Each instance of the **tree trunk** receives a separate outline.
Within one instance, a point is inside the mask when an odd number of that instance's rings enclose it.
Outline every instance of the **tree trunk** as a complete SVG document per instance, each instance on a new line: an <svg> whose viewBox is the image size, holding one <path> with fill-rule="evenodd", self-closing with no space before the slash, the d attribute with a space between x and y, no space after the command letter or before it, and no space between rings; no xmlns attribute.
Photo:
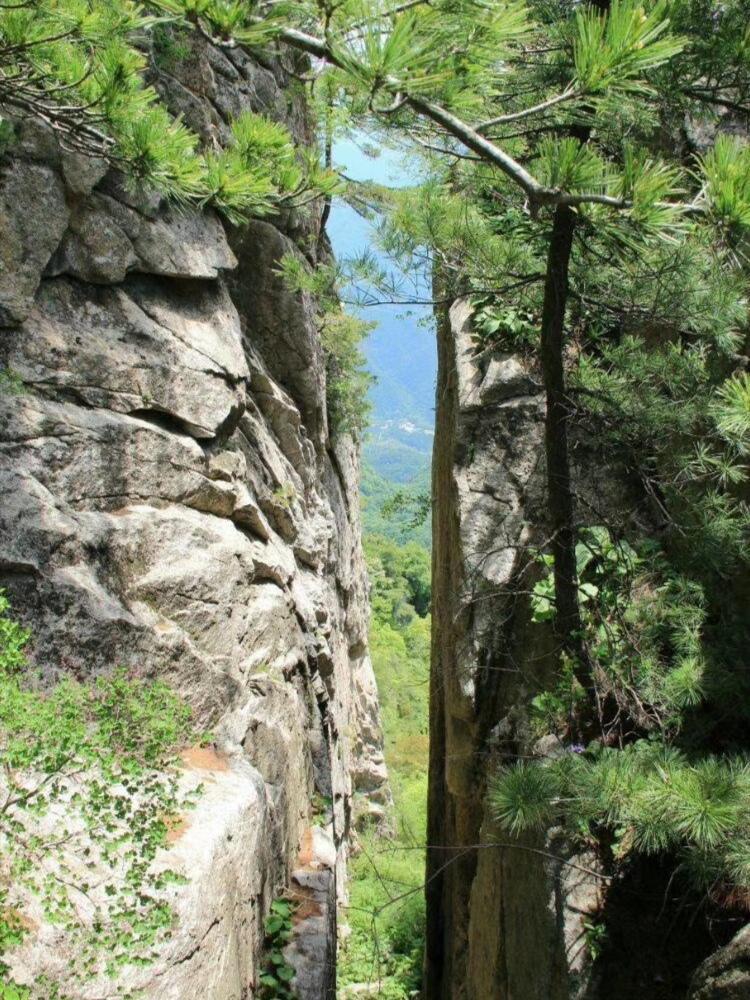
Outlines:
<svg viewBox="0 0 750 1000"><path fill-rule="evenodd" d="M551 551L554 558L554 579L556 612L554 628L562 647L575 657L575 675L588 691L591 685L591 677L583 647L575 552L576 538L568 445L568 429L569 411L565 383L564 360L564 328L568 290L568 274L576 216L570 207L558 206L555 212L547 259L541 333L541 354L546 401L545 443L547 470L548 505L552 532Z"/></svg>

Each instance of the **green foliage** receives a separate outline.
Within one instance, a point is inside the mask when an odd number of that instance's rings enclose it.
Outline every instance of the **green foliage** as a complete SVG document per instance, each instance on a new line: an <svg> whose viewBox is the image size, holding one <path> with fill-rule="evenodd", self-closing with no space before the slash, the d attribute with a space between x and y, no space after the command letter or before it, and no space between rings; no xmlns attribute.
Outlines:
<svg viewBox="0 0 750 1000"><path fill-rule="evenodd" d="M700 163L708 184L708 199L711 211L721 223L731 230L738 230L750 228L750 146L737 136L719 135L713 147L701 158Z"/></svg>
<svg viewBox="0 0 750 1000"><path fill-rule="evenodd" d="M350 906L346 913L351 933L340 948L338 973L341 999L355 996L347 986L365 981L378 989L378 995L389 1000L405 1000L421 987L422 957L424 934L424 896L421 888L426 828L429 650L429 553L415 544L401 547L381 537L365 537L365 547L373 589L370 647L378 686L389 774L395 802L395 836L389 841L373 832L363 835L361 852L350 864Z"/></svg>
<svg viewBox="0 0 750 1000"><path fill-rule="evenodd" d="M173 916L163 891L182 877L153 865L174 819L191 801L179 792L176 750L195 740L188 707L162 682L138 679L120 669L87 685L67 678L48 688L35 687L24 653L31 636L8 616L8 600L0 593L0 749L3 759L3 803L0 807L0 944L5 955L21 942L38 907L45 919L64 928L72 957L68 974L82 983L102 972L115 980L122 965L148 963L171 932ZM39 981L19 995L46 1000L55 985ZM0 976L8 997L19 987L8 980L8 964L0 957Z"/></svg>
<svg viewBox="0 0 750 1000"><path fill-rule="evenodd" d="M624 857L632 849L649 854L675 852L699 889L726 892L732 887L749 888L750 856L750 766L744 757L719 759L710 754L694 760L657 740L641 740L618 751L593 744L586 752L568 751L542 762L522 762L499 773L489 796L499 822L512 833L543 829L553 823L564 823L578 839L599 838L602 826L616 837L615 856Z"/></svg>
<svg viewBox="0 0 750 1000"><path fill-rule="evenodd" d="M664 737L674 737L683 725L685 711L701 704L705 695L706 653L704 636L706 601L702 586L674 572L664 558L647 551L641 558L626 541L614 541L607 529L597 526L582 531L576 550L581 608L587 646L598 667L599 697L612 697L630 722L634 720L645 731L658 730ZM564 658L555 685L536 696L532 702L532 716L540 735L548 731L564 734L585 694L576 682L570 660ZM544 574L534 586L531 601L534 622L551 621L555 614L551 556L541 556Z"/></svg>
<svg viewBox="0 0 750 1000"><path fill-rule="evenodd" d="M177 27L173 28L158 21L152 28L152 47L155 61L158 67L170 73L191 56L192 51L188 34L184 28Z"/></svg>
<svg viewBox="0 0 750 1000"><path fill-rule="evenodd" d="M371 408L367 396L373 378L365 369L366 360L360 344L374 326L339 308L327 312L322 316L321 339L326 357L328 411L333 430L360 437L366 428Z"/></svg>
<svg viewBox="0 0 750 1000"><path fill-rule="evenodd" d="M649 151L626 142L622 148L622 159L620 171L611 186L612 193L630 203L626 219L637 227L641 237L657 236L666 239L685 231L685 225L679 199L685 192L682 182L680 169L652 156Z"/></svg>
<svg viewBox="0 0 750 1000"><path fill-rule="evenodd" d="M560 751L547 758L520 762L497 773L491 784L490 799L500 825L515 835L563 823L571 836L583 844L614 845L609 852L613 866L625 862L633 852L674 854L691 888L710 892L715 902L730 901L750 888L749 766L744 754L707 752L702 736L715 711L722 728L744 703L743 680L715 637L709 643L709 603L704 586L677 571L655 546L644 544L638 553L624 541L616 542L604 527L584 530L576 549L585 645L596 667L597 704L611 705L615 715L601 717L602 735L585 746L574 743L574 723L587 696L575 678L570 659L565 657L554 683L538 694L531 703L531 721L536 736L553 733L561 739ZM550 556L541 556L543 575L534 587L531 599L533 620L542 625L555 615Z"/></svg>
<svg viewBox="0 0 750 1000"><path fill-rule="evenodd" d="M179 118L172 117L146 80L150 44L156 66L172 73L193 58L196 18L213 18L222 31L231 33L244 25L250 8L244 3L181 3L176 0L156 0L150 11L130 0L41 0L32 4L9 4L0 9L0 100L15 117L41 117L52 122L66 144L92 155L104 156L125 170L135 184L143 184L178 203L212 204L234 222L273 211L283 200L302 205L312 195L328 195L339 186L336 176L320 167L317 157L295 153L291 138L284 129L258 115L246 113L232 124L234 142L226 151L201 150L198 139Z"/></svg>
<svg viewBox="0 0 750 1000"><path fill-rule="evenodd" d="M545 137L539 144L537 170L540 180L550 187L573 191L585 191L599 192L605 190L607 177L607 168L604 162L593 148L571 137L556 140L551 137Z"/></svg>
<svg viewBox="0 0 750 1000"><path fill-rule="evenodd" d="M722 379L722 368L711 362L704 346L668 343L649 349L643 341L626 336L616 345L603 344L594 358L582 358L573 383L585 393L585 409L601 419L600 437L626 453L648 490L659 488L678 527L674 543L696 567L708 565L719 571L746 560L750 515L737 485L744 482L748 471L742 454L747 442L743 432L743 375Z"/></svg>
<svg viewBox="0 0 750 1000"><path fill-rule="evenodd" d="M583 927L587 951L593 963L601 954L606 946L608 941L608 934L606 924L591 918L587 918L583 920Z"/></svg>
<svg viewBox="0 0 750 1000"><path fill-rule="evenodd" d="M431 506L431 498L428 493L418 493L402 490L397 490L384 503L381 509L384 517L391 518L395 515L406 514L408 518L407 525L408 529L418 528L424 524L430 516Z"/></svg>
<svg viewBox="0 0 750 1000"><path fill-rule="evenodd" d="M313 268L298 254L289 253L284 255L279 263L278 272L287 287L296 294L309 294L314 296L320 309L320 333L326 361L328 415L332 430L360 438L367 426L371 407L367 395L374 378L365 369L366 360L361 348L362 342L376 325L365 321L343 309L338 296L338 286L341 276L336 265L320 264Z"/></svg>
<svg viewBox="0 0 750 1000"><path fill-rule="evenodd" d="M264 921L265 934L263 967L259 978L260 996L261 1000L294 1000L295 995L291 985L295 973L284 957L283 950L292 936L292 923L295 907L290 901L279 898L271 903L269 914Z"/></svg>
<svg viewBox="0 0 750 1000"><path fill-rule="evenodd" d="M577 35L573 45L576 83L582 93L596 93L610 88L625 91L647 89L643 79L652 69L668 61L682 50L685 41L669 34L668 6L667 2L657 2L648 9L636 0L615 0L609 6L607 16L603 17L594 7L584 7L576 12Z"/></svg>
<svg viewBox="0 0 750 1000"><path fill-rule="evenodd" d="M364 546L371 586L371 606L374 619L382 624L396 627L409 625L416 616L424 617L429 610L431 595L431 564L429 552L417 543L398 544L381 536L365 536Z"/></svg>
<svg viewBox="0 0 750 1000"><path fill-rule="evenodd" d="M0 395L19 395L24 392L25 387L21 378L12 369L6 368L0 368Z"/></svg>
<svg viewBox="0 0 750 1000"><path fill-rule="evenodd" d="M394 19L392 30L384 33L376 18L370 18L364 26L355 48L342 44L334 50L339 62L350 76L374 95L388 78L408 80L408 88L418 90L435 83L436 74L426 72L426 68L433 62L426 37L420 30L420 20L418 16L410 12Z"/></svg>
<svg viewBox="0 0 750 1000"><path fill-rule="evenodd" d="M472 301L476 309L473 325L472 336L479 350L501 344L506 345L513 350L526 351L537 344L538 337L539 316L533 312L526 311L519 307L498 302L492 297L482 296L475 296Z"/></svg>
<svg viewBox="0 0 750 1000"><path fill-rule="evenodd" d="M339 996L344 1000L352 1000L357 995L347 987L356 983L369 983L384 1000L407 1000L421 987L422 955L425 927L424 903L421 882L425 825L426 775L407 781L397 778L394 789L399 825L395 838L390 842L368 835L363 838L362 851L350 864L350 904L346 914L351 933L340 947L338 973ZM419 803L415 811L409 809L412 802Z"/></svg>
<svg viewBox="0 0 750 1000"><path fill-rule="evenodd" d="M745 372L729 379L720 386L713 403L712 412L719 433L743 455L750 451L750 375Z"/></svg>
<svg viewBox="0 0 750 1000"><path fill-rule="evenodd" d="M429 496L430 484L429 456L415 456L409 450L402 466L394 452L396 445L391 441L384 450L381 442L366 441L360 486L362 497L362 519L364 535L379 535L401 544L413 541L428 549L431 545L431 523L429 515L422 521L421 516L425 506L422 499ZM389 470L391 466L390 458L396 463L389 478L376 472L368 460L373 457L377 458L380 465ZM416 459L422 460L417 465L416 476L414 470ZM408 484L402 488L395 485L403 482ZM416 523L418 514L421 522ZM398 498L403 497L403 505Z"/></svg>
<svg viewBox="0 0 750 1000"><path fill-rule="evenodd" d="M496 818L504 828L516 835L527 830L542 829L549 825L554 817L556 797L558 793L558 785L555 775L550 768L540 766L535 762L519 761L516 765L501 773L491 792L491 799Z"/></svg>
<svg viewBox="0 0 750 1000"><path fill-rule="evenodd" d="M297 498L297 493L293 483L286 482L276 487L272 494L273 501L280 507L285 510L290 510Z"/></svg>

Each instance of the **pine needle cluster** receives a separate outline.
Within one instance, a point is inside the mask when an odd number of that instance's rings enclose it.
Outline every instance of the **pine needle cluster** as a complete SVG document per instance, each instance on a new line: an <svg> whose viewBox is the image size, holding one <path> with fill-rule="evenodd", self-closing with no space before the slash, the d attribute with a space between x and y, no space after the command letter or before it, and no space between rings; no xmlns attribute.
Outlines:
<svg viewBox="0 0 750 1000"><path fill-rule="evenodd" d="M0 7L0 106L11 125L28 117L42 121L54 131L63 146L96 157L104 157L124 171L134 184L144 185L177 204L213 205L234 222L272 212L284 203L302 205L313 197L329 196L339 186L336 176L321 167L318 155L296 153L290 134L280 125L247 111L231 124L232 140L227 150L207 150L180 118L172 116L147 81L150 48L170 31L181 31L186 59L191 51L191 38L202 29L203 19L216 26L220 37L229 37L246 22L250 8L244 3L182 3L158 0L146 8L133 0L34 0Z"/></svg>
<svg viewBox="0 0 750 1000"><path fill-rule="evenodd" d="M515 836L528 831L543 831L561 823L578 841L591 844L601 840L605 829L615 861L625 859L633 852L675 855L693 885L719 902L730 897L736 902L738 887L750 902L750 762L743 756L720 758L710 755L693 759L658 740L641 740L622 749L593 747L587 752L568 751L543 762L522 762L500 773L490 792L490 801L498 822Z"/></svg>

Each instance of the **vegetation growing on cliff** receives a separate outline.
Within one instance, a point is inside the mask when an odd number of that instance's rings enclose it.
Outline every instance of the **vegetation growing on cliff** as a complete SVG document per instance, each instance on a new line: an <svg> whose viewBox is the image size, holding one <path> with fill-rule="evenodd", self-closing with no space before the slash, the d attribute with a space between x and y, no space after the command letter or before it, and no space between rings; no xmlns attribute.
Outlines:
<svg viewBox="0 0 750 1000"><path fill-rule="evenodd" d="M115 981L121 966L147 964L170 933L173 916L165 890L183 877L153 863L179 813L190 807L190 797L178 792L177 750L196 740L187 705L163 683L130 676L120 670L85 684L69 678L42 689L24 653L31 635L10 617L7 600L0 591L0 754L3 764L0 791L0 996L7 1000L64 998L56 984L43 976L34 983L14 982L8 965L14 951L43 918L59 930L69 978L84 983L103 973Z"/></svg>
<svg viewBox="0 0 750 1000"><path fill-rule="evenodd" d="M737 903L746 896L750 875L749 770L739 728L747 725L747 678L735 669L742 630L739 621L721 642L710 636L711 605L704 585L677 571L652 544L643 544L640 553L624 542L615 542L604 527L582 532L577 558L586 641L597 666L597 693L602 705L603 733L587 745L573 742L571 726L586 695L569 668L561 670L556 685L541 692L531 702L531 721L537 735L557 734L561 741L549 756L538 762L520 762L505 770L495 782L490 796L500 824L514 834L563 823L574 841L606 844L606 857L617 867L635 852L676 855L688 880L715 902ZM532 597L533 619L541 624L555 614L549 576L536 583ZM728 752L720 756L708 751L723 744Z"/></svg>
<svg viewBox="0 0 750 1000"><path fill-rule="evenodd" d="M3 110L4 144L12 144L20 122L34 120L51 128L65 148L113 162L135 183L144 185L178 204L200 206L212 204L234 222L275 211L280 205L301 206L312 197L331 195L339 180L321 165L315 153L296 151L287 128L248 111L229 124L232 138L225 148L208 149L181 119L169 114L155 87L148 82L152 44L156 66L166 59L189 55L200 32L198 12L211 13L217 27L225 35L242 27L245 4L184 4L171 0L157 0L145 6L130 0L37 0L3 5L0 9L0 106ZM261 25L252 37L260 39L269 37Z"/></svg>
<svg viewBox="0 0 750 1000"><path fill-rule="evenodd" d="M348 311L342 306L339 296L340 271L335 263L318 263L313 267L297 253L287 253L280 262L279 272L288 288L295 293L306 293L314 296L319 309L319 328L326 365L326 396L330 426L334 433L348 433L360 440L368 424L370 408L367 394L374 378L366 371L362 343L374 325Z"/></svg>

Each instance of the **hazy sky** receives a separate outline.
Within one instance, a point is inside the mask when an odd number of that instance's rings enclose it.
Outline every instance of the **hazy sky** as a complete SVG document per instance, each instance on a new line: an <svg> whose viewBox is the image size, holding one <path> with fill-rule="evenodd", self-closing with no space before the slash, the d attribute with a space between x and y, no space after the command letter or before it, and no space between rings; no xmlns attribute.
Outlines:
<svg viewBox="0 0 750 1000"><path fill-rule="evenodd" d="M436 370L436 348L432 325L418 324L420 318L431 318L431 308L422 306L379 305L362 309L363 318L378 322L378 327L369 337L364 347L370 369L379 379L371 393L374 409L373 420L375 433L378 425L390 420L411 420L420 427L431 428L433 423L434 389ZM350 177L357 180L372 180L393 186L401 186L414 182L406 157L386 149L376 158L366 155L355 142L348 140L338 144L334 153L335 163ZM371 225L344 202L337 202L332 210L328 229L335 253L339 258L356 253L367 247L370 241ZM386 261L385 266L392 270L392 264Z"/></svg>

